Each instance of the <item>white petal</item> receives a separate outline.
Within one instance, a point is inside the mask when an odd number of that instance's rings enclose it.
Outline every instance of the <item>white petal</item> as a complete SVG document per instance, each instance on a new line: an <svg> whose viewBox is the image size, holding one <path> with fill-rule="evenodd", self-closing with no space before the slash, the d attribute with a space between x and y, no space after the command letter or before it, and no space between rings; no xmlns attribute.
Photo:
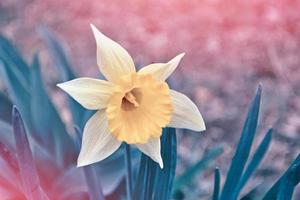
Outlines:
<svg viewBox="0 0 300 200"><path fill-rule="evenodd" d="M196 105L185 95L181 93L177 92L173 90L170 90L170 94L173 102L174 110L169 127L190 129L196 131L202 131L206 130L204 121Z"/></svg>
<svg viewBox="0 0 300 200"><path fill-rule="evenodd" d="M134 63L131 57L127 51L117 43L106 36L99 31L95 26L91 24L91 27L95 37L97 45L97 63L101 72L107 79L108 80L113 82L117 82L122 75L131 73L135 72L135 68Z"/></svg>
<svg viewBox="0 0 300 200"><path fill-rule="evenodd" d="M153 75L158 81L165 81L173 72L177 67L182 58L185 54L183 53L181 54L180 54L175 57L167 63L157 63L151 64L142 68L139 72L142 73L149 73Z"/></svg>
<svg viewBox="0 0 300 200"><path fill-rule="evenodd" d="M79 78L66 82L56 85L66 92L71 96L79 103L84 107L88 109L95 110L106 108L108 100L112 93L113 89L113 84L103 80L100 80L88 78Z"/></svg>
<svg viewBox="0 0 300 200"><path fill-rule="evenodd" d="M120 146L121 142L111 135L109 131L107 118L106 117L105 110L101 110L96 112L88 121L84 129L81 150L78 158L77 165L78 167L88 165L102 160L106 158L116 151Z"/></svg>
<svg viewBox="0 0 300 200"><path fill-rule="evenodd" d="M158 138L152 138L145 144L135 144L140 151L141 151L148 156L154 161L158 163L161 168L163 168L163 163L161 155L161 148L160 139Z"/></svg>

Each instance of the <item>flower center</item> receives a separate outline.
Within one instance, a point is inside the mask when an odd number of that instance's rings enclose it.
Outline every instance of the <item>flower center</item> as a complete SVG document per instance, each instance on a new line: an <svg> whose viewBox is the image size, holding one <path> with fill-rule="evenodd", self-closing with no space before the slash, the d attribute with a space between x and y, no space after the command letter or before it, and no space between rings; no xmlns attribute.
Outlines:
<svg viewBox="0 0 300 200"><path fill-rule="evenodd" d="M137 91L136 92L134 88L132 91L125 93L125 95L122 100L122 108L126 110L130 110L135 108L139 106L138 100L136 96L134 96L138 94L135 94Z"/></svg>
<svg viewBox="0 0 300 200"><path fill-rule="evenodd" d="M119 141L124 141L130 144L137 144L146 143L151 138L156 138L161 136L162 128L166 126L170 121L173 108L168 85L164 82L158 82L149 74L142 74L134 73L121 77L120 82L119 82L109 100L106 112L108 120L109 129L112 135L116 137Z"/></svg>

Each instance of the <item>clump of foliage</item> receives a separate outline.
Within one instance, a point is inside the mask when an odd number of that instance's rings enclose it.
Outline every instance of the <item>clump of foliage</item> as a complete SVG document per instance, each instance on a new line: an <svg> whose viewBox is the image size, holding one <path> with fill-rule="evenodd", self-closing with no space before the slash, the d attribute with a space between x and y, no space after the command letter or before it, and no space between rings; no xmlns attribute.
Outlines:
<svg viewBox="0 0 300 200"><path fill-rule="evenodd" d="M204 157L180 176L175 177L177 154L177 146L175 129L167 128L163 130L161 155L164 161L164 168L162 169L148 157L142 154L140 160L136 160L138 154L134 149L128 152L130 162L123 157L124 147L109 158L102 162L81 168L76 168L76 159L80 150L81 130L87 119L91 114L70 98L68 98L69 108L72 115L72 121L76 126L73 136L68 131L50 97L44 84L40 69L39 56L34 54L31 64L27 64L12 43L4 37L0 35L0 76L7 91L0 94L0 194L3 199L18 199L41 200L46 199L65 200L70 199L79 200L88 199L92 200L113 199L124 199L135 200L153 200L184 199L184 193L182 189L192 181L196 174L208 167L210 162L222 153L222 148L218 147L209 151ZM242 190L266 154L272 137L272 128L268 131L250 160L248 159L256 131L260 106L261 94L261 87L259 87L250 107L238 145L230 165L223 188L220 188L220 169L215 170L214 190L211 196L213 200L258 199L270 200L274 199L285 200L292 199L294 189L300 180L300 156L298 156L288 169L268 191L260 192L259 187L255 188L249 193L241 197ZM55 37L44 28L41 32L60 74L60 82L74 79L76 75L73 70L62 47ZM127 180L125 184L124 175L127 169Z"/></svg>

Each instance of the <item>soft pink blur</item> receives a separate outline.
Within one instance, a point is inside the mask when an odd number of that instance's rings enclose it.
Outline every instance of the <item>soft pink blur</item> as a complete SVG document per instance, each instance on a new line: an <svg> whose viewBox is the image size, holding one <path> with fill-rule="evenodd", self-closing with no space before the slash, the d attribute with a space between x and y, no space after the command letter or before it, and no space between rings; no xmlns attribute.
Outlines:
<svg viewBox="0 0 300 200"><path fill-rule="evenodd" d="M274 126L276 134L270 152L262 166L273 168L277 173L281 172L299 151L300 131L300 67L300 1L255 0L251 1L243 0L236 1L228 0L173 0L169 1L157 0L149 1L127 0L108 0L104 1L94 0L77 1L67 0L1 0L0 5L0 20L1 32L15 41L29 60L34 51L39 50L43 57L44 71L52 71L52 63L37 31L41 25L46 25L57 33L68 48L72 62L80 74L86 76L98 76L95 55L95 42L89 24L93 23L104 33L124 46L132 55L138 66L146 65L152 62L165 62L181 52L187 53L173 77L172 82L175 87L185 93L196 101L206 120L208 130L203 136L195 135L182 136L179 154L188 165L200 157L204 150L217 144L224 143L226 150L222 158L218 160L217 164L224 168L231 157L233 144L237 142L242 122L245 116L246 108L253 94L258 83L262 83L264 89L260 131L265 132L269 126ZM200 151L194 151L189 148L194 145ZM207 187L211 187L211 175Z"/></svg>

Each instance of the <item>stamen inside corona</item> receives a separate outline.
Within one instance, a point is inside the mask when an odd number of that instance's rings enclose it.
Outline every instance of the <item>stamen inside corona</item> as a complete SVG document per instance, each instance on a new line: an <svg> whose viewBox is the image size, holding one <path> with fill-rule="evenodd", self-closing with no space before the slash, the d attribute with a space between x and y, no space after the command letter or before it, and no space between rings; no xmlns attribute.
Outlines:
<svg viewBox="0 0 300 200"><path fill-rule="evenodd" d="M168 85L164 82L158 82L149 74L142 74L134 73L122 77L114 92L109 100L107 109L106 110L110 132L120 141L124 141L130 144L137 144L146 143L150 138L159 137L161 136L162 128L166 126L170 122L173 109Z"/></svg>
<svg viewBox="0 0 300 200"><path fill-rule="evenodd" d="M134 107L138 107L139 106L139 102L138 104L136 97L131 93L133 92L127 92L124 97L122 101L123 101L122 104L123 106L123 103L127 104L127 102L128 102L134 105Z"/></svg>

